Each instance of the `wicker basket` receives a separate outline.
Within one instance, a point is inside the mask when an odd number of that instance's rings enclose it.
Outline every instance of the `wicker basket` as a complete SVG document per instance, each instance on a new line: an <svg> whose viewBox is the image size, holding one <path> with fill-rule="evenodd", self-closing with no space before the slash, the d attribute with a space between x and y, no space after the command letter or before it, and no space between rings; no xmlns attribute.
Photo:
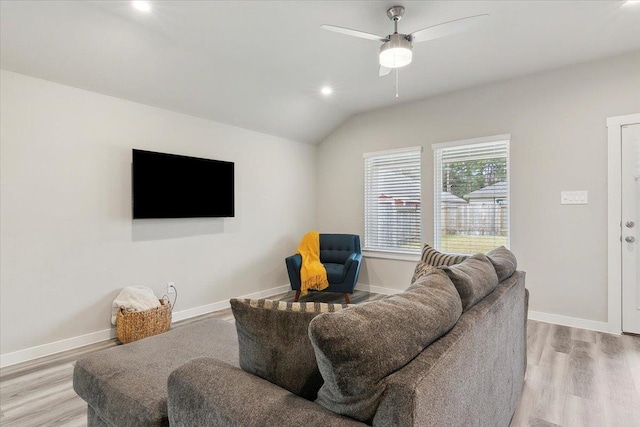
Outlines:
<svg viewBox="0 0 640 427"><path fill-rule="evenodd" d="M134 341L168 331L171 325L172 313L171 304L166 300L160 300L161 306L159 307L143 311L133 311L131 312L125 311L123 307L117 314L116 324L117 336L120 341L125 344Z"/></svg>

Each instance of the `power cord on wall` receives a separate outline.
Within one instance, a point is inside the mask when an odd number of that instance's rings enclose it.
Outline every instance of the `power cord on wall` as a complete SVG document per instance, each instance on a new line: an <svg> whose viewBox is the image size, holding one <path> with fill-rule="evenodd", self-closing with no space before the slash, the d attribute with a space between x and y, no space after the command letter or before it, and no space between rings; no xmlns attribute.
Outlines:
<svg viewBox="0 0 640 427"><path fill-rule="evenodd" d="M174 285L170 285L169 288L172 288L174 292L173 292L175 295L173 302L172 302L167 294L163 295L163 299L166 299L171 305L172 311L175 310L177 299L178 294L177 289Z"/></svg>

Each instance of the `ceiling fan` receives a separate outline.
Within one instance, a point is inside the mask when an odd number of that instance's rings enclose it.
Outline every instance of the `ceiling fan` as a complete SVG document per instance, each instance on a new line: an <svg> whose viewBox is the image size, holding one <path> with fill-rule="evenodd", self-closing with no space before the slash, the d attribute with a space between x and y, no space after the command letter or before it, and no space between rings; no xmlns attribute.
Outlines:
<svg viewBox="0 0 640 427"><path fill-rule="evenodd" d="M323 29L351 36L382 42L380 49L379 58L380 67L378 76L386 76L391 70L403 67L411 63L413 43L428 41L432 40L467 30L482 22L488 15L484 14L466 17L442 23L407 34L398 33L398 22L404 14L405 10L403 6L395 6L387 9L387 17L394 22L394 33L385 37L361 31L330 25L320 25Z"/></svg>

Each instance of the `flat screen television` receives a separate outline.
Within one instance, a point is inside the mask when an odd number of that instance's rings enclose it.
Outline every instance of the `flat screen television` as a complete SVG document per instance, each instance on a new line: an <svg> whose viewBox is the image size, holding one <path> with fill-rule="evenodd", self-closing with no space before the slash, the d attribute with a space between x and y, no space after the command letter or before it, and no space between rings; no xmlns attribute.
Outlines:
<svg viewBox="0 0 640 427"><path fill-rule="evenodd" d="M133 219L214 217L234 217L234 162L229 162L132 149L132 187Z"/></svg>

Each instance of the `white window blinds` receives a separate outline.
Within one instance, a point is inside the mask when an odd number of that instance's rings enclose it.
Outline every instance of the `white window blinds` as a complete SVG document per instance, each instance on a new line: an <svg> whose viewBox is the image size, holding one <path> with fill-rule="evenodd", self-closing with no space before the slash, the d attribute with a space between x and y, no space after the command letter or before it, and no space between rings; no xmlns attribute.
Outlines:
<svg viewBox="0 0 640 427"><path fill-rule="evenodd" d="M509 246L509 135L434 145L435 176L434 201L434 245L439 251L451 253L471 254L480 252L484 253L502 245Z"/></svg>
<svg viewBox="0 0 640 427"><path fill-rule="evenodd" d="M404 149L364 154L365 188L365 201L364 205L365 225L364 250L382 251L411 254L419 254L421 242L421 146Z"/></svg>

